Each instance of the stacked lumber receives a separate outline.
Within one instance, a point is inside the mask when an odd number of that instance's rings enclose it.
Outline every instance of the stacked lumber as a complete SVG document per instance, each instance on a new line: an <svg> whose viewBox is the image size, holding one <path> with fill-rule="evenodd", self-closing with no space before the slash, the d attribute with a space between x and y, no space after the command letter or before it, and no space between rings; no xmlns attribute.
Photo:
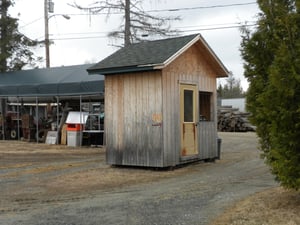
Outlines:
<svg viewBox="0 0 300 225"><path fill-rule="evenodd" d="M250 114L245 112L240 112L238 108L232 108L232 106L222 106L218 108L218 131L229 132L240 132L255 131L255 126L251 125L248 118L249 118Z"/></svg>

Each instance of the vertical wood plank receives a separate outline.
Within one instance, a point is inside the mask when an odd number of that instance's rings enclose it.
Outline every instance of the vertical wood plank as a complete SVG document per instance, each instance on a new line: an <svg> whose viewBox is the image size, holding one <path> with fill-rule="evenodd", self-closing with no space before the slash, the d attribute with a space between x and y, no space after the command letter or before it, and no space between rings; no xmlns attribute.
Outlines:
<svg viewBox="0 0 300 225"><path fill-rule="evenodd" d="M111 164L161 167L180 164L180 134L181 130L180 125L179 100L179 82L183 82L197 84L200 91L205 91L213 93L212 102L212 107L215 112L216 108L216 80L209 63L205 56L201 54L201 49L196 46L193 46L176 59L162 71L157 71L138 73L130 73L110 76L106 76L105 81L105 116L107 156L107 161ZM213 113L214 120L198 126L199 131L198 134L199 158L211 157L215 155L216 145L216 113ZM153 118L158 118L159 114L162 118L162 126L158 125L157 121L153 121Z"/></svg>

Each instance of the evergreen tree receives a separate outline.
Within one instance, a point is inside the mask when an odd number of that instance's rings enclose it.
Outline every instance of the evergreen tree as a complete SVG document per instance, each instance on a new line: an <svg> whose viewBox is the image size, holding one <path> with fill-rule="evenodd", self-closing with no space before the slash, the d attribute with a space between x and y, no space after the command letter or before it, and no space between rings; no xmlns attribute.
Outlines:
<svg viewBox="0 0 300 225"><path fill-rule="evenodd" d="M0 10L1 14L0 23L0 72L10 71L17 70L21 70L25 65L29 65L34 66L36 61L40 60L40 58L36 58L30 48L37 46L37 42L30 39L18 31L18 20L9 16L8 11L9 7L13 6L14 2L11 0L0 0Z"/></svg>
<svg viewBox="0 0 300 225"><path fill-rule="evenodd" d="M218 96L219 97L224 99L233 98L241 98L245 96L245 93L244 93L240 83L240 80L235 78L233 74L231 72L226 80L226 83L223 87L220 83L217 90Z"/></svg>
<svg viewBox="0 0 300 225"><path fill-rule="evenodd" d="M11 17L8 13L9 7L13 6L14 2L11 0L0 0L0 72L3 72L20 70L26 65L34 66L36 61L40 60L40 58L35 58L34 54L32 53L31 48L37 46L37 42L30 39L25 36L18 31L18 24L17 19ZM5 99L1 97L0 102L0 107L1 115L6 115L6 106ZM2 125L3 126L2 130L6 130L4 122Z"/></svg>
<svg viewBox="0 0 300 225"><path fill-rule="evenodd" d="M278 0L259 0L258 4L261 10L259 17L257 29L252 33L248 30L243 30L243 39L241 47L242 56L245 62L245 76L248 80L250 84L247 95L247 108L252 114L252 123L256 125L262 151L265 158L276 178L284 187L296 189L300 189L300 83L300 13L299 9L300 5L299 1L293 0L286 1Z"/></svg>
<svg viewBox="0 0 300 225"><path fill-rule="evenodd" d="M142 4L143 0L102 0L94 3L94 5L90 7L86 7L80 6L75 3L73 6L91 13L107 12L107 19L113 13L123 13L124 17L120 26L117 30L109 33L108 36L112 38L124 40L124 47L132 43L138 42L142 41L143 35L150 36L163 36L174 35L177 31L170 28L169 21L180 20L180 17L173 17L155 16L150 14L143 9Z"/></svg>

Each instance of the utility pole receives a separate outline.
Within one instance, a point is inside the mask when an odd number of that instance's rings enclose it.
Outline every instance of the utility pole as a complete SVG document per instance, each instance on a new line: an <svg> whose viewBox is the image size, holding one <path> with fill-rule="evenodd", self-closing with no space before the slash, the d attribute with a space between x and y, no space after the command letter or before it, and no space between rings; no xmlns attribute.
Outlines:
<svg viewBox="0 0 300 225"><path fill-rule="evenodd" d="M70 18L70 16L63 14L53 14L49 16L48 12L49 13L54 13L54 2L51 1L53 0L44 0L44 14L45 32L45 50L46 64L46 68L49 68L50 66L50 48L49 31L49 19L54 16L59 15L69 20Z"/></svg>
<svg viewBox="0 0 300 225"><path fill-rule="evenodd" d="M44 14L45 30L45 50L46 64L46 68L49 68L50 66L50 55L49 44L50 46L49 37L49 28L48 24L49 20L48 13L48 0L44 0Z"/></svg>

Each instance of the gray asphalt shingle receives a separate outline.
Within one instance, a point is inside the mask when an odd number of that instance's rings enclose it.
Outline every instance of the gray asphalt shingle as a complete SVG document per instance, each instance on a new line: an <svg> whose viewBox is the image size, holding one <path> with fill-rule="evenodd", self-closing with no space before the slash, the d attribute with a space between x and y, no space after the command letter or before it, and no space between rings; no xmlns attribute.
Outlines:
<svg viewBox="0 0 300 225"><path fill-rule="evenodd" d="M196 37L199 35L197 34L179 37L153 41L147 41L131 45L127 47L122 48L98 63L88 69L89 73L98 73L107 74L111 73L135 71L147 70L151 70L152 66L150 65L160 64L164 63L171 57L184 47Z"/></svg>

